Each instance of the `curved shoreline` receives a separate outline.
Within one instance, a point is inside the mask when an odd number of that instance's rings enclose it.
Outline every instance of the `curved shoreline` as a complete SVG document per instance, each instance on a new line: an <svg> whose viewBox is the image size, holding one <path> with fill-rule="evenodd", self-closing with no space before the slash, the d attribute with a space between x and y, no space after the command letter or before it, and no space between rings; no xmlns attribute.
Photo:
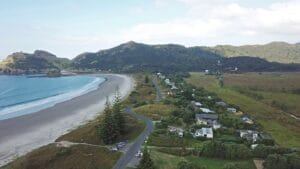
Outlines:
<svg viewBox="0 0 300 169"><path fill-rule="evenodd" d="M91 76L86 76L88 77L95 78L90 82L85 84L79 88L73 90L58 94L46 96L44 96L40 98L36 98L32 100L28 100L10 105L3 107L5 108L0 109L0 121L12 118L15 118L19 116L23 116L23 115L35 113L48 108L55 106L56 104L64 102L83 95L95 90L96 90L100 87L101 83L103 83L107 80L106 78L98 77L90 75ZM78 78L84 77L82 76L78 76Z"/></svg>
<svg viewBox="0 0 300 169"><path fill-rule="evenodd" d="M133 90L134 82L129 76L112 74L99 74L93 76L101 76L107 80L99 85L98 89L64 102L59 103L52 107L30 114L6 120L0 121L0 166L3 166L18 156L23 155L32 150L55 141L55 139L73 129L93 119L103 110L106 97L107 95L111 100L117 86L123 98Z"/></svg>

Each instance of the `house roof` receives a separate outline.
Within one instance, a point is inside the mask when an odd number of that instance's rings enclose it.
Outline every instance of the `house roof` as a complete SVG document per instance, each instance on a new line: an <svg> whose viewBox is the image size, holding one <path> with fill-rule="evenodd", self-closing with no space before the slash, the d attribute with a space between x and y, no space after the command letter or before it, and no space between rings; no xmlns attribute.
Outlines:
<svg viewBox="0 0 300 169"><path fill-rule="evenodd" d="M265 133L261 133L258 135L262 138L260 139L267 140L272 140L272 138L269 134Z"/></svg>
<svg viewBox="0 0 300 169"><path fill-rule="evenodd" d="M195 131L202 134L212 134L213 132L212 128L202 128Z"/></svg>
<svg viewBox="0 0 300 169"><path fill-rule="evenodd" d="M215 112L207 108L200 108L201 111L205 113L215 113Z"/></svg>
<svg viewBox="0 0 300 169"><path fill-rule="evenodd" d="M218 118L218 114L213 114L201 113L203 114L198 114L194 115L196 116L196 119L204 119L217 120Z"/></svg>
<svg viewBox="0 0 300 169"><path fill-rule="evenodd" d="M223 101L219 101L219 102L214 103L219 106L224 106L228 105L224 102Z"/></svg>

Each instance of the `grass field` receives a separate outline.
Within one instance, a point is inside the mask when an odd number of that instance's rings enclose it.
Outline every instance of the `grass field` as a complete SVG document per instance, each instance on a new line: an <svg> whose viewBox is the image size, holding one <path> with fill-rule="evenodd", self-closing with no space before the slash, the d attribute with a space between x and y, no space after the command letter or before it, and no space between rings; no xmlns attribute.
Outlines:
<svg viewBox="0 0 300 169"><path fill-rule="evenodd" d="M146 75L144 74L135 74L134 77L136 83L136 87L135 89L124 102L124 104L131 104L136 107L147 104L151 103L155 100L156 96L156 92L150 79L148 83L145 82L145 79Z"/></svg>
<svg viewBox="0 0 300 169"><path fill-rule="evenodd" d="M159 104L149 104L138 107L133 109L135 113L136 112L142 114L152 119L153 120L161 120L162 117L166 117L172 112L177 109L176 108L174 105L167 105L161 104L157 103Z"/></svg>
<svg viewBox="0 0 300 169"><path fill-rule="evenodd" d="M111 169L120 156L122 154L117 152L113 152L105 148L98 147L94 147L83 145L76 145L69 147L58 147L53 144L45 146L34 151L18 159L6 166L1 169L98 169L101 165L101 169Z"/></svg>
<svg viewBox="0 0 300 169"><path fill-rule="evenodd" d="M192 162L200 166L205 166L209 169L222 169L223 166L227 163L236 163L242 165L244 169L256 169L252 160L245 160L233 161L229 160L213 159L201 157L191 156L181 157L163 153L153 150L150 153L151 157L156 165L157 168L162 169L176 169L179 162L182 161L187 161Z"/></svg>
<svg viewBox="0 0 300 169"><path fill-rule="evenodd" d="M205 75L202 73L191 73L191 77L186 80L187 82L206 89L216 94L227 102L238 106L246 113L252 116L263 127L265 131L269 132L275 140L277 144L288 147L295 147L300 148L300 125L299 121L291 117L290 114L299 115L300 109L299 101L300 97L297 93L300 87L300 73L267 73L259 74L261 73L233 74L224 74L224 88L219 87L218 81L215 76Z"/></svg>
<svg viewBox="0 0 300 169"><path fill-rule="evenodd" d="M67 141L81 143L85 143L101 145L103 144L97 135L97 126L99 122L100 119L97 119L70 132L58 138L56 141ZM125 114L126 124L126 126L125 135L120 138L120 142L122 140L132 140L136 138L144 129L146 125L142 122L137 120L130 116Z"/></svg>

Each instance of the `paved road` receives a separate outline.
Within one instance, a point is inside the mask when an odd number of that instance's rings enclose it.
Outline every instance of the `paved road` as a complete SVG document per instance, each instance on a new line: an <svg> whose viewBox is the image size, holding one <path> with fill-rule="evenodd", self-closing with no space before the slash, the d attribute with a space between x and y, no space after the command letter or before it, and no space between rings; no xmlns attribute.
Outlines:
<svg viewBox="0 0 300 169"><path fill-rule="evenodd" d="M146 138L153 130L154 129L154 125L152 121L149 119L141 115L135 113L130 109L132 108L126 108L125 112L130 115L138 119L143 121L146 125L146 128L132 144L129 148L128 151L125 152L117 162L115 166L114 165L114 169L125 169L127 165L135 155L140 149Z"/></svg>
<svg viewBox="0 0 300 169"><path fill-rule="evenodd" d="M154 78L152 78L152 82L156 90L156 101L158 102L162 100L163 98L163 96L160 88L156 79Z"/></svg>

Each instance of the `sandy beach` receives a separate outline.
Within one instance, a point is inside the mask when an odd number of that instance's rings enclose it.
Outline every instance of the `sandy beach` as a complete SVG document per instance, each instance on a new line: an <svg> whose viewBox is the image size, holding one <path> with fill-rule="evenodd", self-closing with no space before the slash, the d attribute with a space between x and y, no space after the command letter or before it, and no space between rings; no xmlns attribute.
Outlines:
<svg viewBox="0 0 300 169"><path fill-rule="evenodd" d="M102 75L92 75L95 76L100 76L108 79L100 85L98 89L83 95L61 103L59 103L54 106L35 113L30 114L10 119L0 121L0 166L3 166L15 158L25 154L37 148L55 141L58 137L79 126L93 119L103 111L106 96L108 96L112 99L117 86L123 98L126 96L133 90L134 84L133 79L125 75L104 74Z"/></svg>

